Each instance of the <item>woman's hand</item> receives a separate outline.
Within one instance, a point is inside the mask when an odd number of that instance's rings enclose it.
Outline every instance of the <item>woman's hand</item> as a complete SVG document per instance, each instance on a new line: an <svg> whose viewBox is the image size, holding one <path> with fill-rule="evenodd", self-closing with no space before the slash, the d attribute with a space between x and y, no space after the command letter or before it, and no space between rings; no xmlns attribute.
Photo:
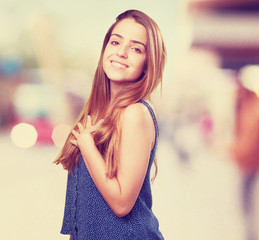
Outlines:
<svg viewBox="0 0 259 240"><path fill-rule="evenodd" d="M86 127L85 127L79 122L77 126L78 126L78 132L74 130L72 130L72 134L74 135L75 139L70 141L72 144L80 148L82 146L86 146L89 144L95 144L94 141L92 133L96 132L100 127L102 124L104 120L102 119L98 121L95 125L92 125L92 123L90 115L88 115L86 123Z"/></svg>

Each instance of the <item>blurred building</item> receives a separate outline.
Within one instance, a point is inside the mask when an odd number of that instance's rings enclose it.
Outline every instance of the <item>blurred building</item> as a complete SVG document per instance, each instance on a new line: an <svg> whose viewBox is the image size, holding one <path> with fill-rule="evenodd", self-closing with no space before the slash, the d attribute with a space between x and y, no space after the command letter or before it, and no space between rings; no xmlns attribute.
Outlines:
<svg viewBox="0 0 259 240"><path fill-rule="evenodd" d="M256 0L190 0L189 8L193 21L193 46L205 47L214 49L222 58L222 67L224 68L239 69L248 64L259 64L259 27L258 29L259 21L259 2Z"/></svg>

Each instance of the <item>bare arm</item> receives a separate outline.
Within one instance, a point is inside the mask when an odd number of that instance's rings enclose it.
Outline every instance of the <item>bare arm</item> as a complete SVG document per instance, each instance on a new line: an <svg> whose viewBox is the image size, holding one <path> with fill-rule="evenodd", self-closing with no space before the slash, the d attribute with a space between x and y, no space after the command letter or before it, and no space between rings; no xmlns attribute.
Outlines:
<svg viewBox="0 0 259 240"><path fill-rule="evenodd" d="M117 176L111 179L106 177L105 170L105 162L94 143L91 133L91 128L95 128L91 124L89 119L85 129L80 125L80 133L73 132L77 140L71 142L79 147L89 172L96 186L108 204L117 216L120 217L124 216L130 212L136 201L144 180L148 165L150 153L154 140L155 132L152 118L147 108L140 103L129 106L125 111L122 117L122 133L120 145L120 162L117 174Z"/></svg>

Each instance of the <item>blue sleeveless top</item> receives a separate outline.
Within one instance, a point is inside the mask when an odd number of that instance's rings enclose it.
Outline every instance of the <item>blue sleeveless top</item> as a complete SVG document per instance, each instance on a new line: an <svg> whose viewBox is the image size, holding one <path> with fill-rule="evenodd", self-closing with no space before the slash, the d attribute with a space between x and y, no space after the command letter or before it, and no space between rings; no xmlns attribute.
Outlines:
<svg viewBox="0 0 259 240"><path fill-rule="evenodd" d="M87 169L82 156L77 167L76 165L72 173L73 174L68 174L65 209L62 228L60 233L72 235L73 240L159 240L164 239L159 229L159 224L157 219L152 212L152 198L150 182L150 171L152 163L153 163L156 151L158 134L158 124L153 110L147 102L140 100L139 102L145 105L149 110L153 119L156 134L154 146L150 154L150 159L146 175L138 197L131 211L125 216L120 218L116 216L104 199L96 187Z"/></svg>

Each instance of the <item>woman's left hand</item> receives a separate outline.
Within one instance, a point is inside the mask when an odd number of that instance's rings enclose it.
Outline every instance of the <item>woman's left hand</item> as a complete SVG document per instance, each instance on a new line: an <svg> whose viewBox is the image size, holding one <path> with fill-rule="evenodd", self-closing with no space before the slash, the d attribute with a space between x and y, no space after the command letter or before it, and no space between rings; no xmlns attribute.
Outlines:
<svg viewBox="0 0 259 240"><path fill-rule="evenodd" d="M88 143L95 144L94 141L92 134L93 133L99 129L102 124L104 120L102 119L98 121L95 125L92 125L92 123L90 115L88 115L86 123L86 127L85 127L79 122L77 126L78 126L78 131L72 130L72 133L75 138L74 140L70 140L71 143L76 146L80 148L81 146L85 146Z"/></svg>

